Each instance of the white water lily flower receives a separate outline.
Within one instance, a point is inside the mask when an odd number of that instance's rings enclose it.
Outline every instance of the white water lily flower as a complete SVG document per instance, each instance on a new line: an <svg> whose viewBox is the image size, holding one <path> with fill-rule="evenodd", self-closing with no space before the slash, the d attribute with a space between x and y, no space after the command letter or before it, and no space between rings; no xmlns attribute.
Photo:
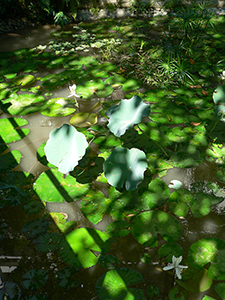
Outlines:
<svg viewBox="0 0 225 300"><path fill-rule="evenodd" d="M68 98L71 97L79 97L79 94L76 94L76 84L71 85L73 86L69 86L70 93L68 97Z"/></svg>
<svg viewBox="0 0 225 300"><path fill-rule="evenodd" d="M181 277L182 269L187 268L189 267L187 266L180 265L180 263L182 260L182 256L181 256L177 258L173 255L172 260L172 264L170 264L162 269L165 271L173 269L175 269L176 274L179 279L183 278Z"/></svg>

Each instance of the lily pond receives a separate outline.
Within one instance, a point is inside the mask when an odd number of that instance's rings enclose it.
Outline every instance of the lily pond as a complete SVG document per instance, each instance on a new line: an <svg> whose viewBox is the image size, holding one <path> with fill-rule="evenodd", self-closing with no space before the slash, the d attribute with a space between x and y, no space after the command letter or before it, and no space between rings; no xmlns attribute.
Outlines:
<svg viewBox="0 0 225 300"><path fill-rule="evenodd" d="M0 133L0 208L0 264L1 268L0 299L45 299L122 300L141 299L217 300L225 299L225 173L225 123L224 50L225 17L207 15L212 23L191 21L193 15L189 15L190 26L181 27L182 14L168 16L160 16L147 20L134 19L108 20L67 26L63 32L59 26L47 25L22 30L17 33L1 37L0 54L0 98L1 104Z"/></svg>

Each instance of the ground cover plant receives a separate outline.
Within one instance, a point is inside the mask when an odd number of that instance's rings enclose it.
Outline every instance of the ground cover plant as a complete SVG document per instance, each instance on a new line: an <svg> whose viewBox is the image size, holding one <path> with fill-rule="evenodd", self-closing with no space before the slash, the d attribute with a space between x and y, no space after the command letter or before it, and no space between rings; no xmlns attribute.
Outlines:
<svg viewBox="0 0 225 300"><path fill-rule="evenodd" d="M74 299L74 294L79 299L193 299L197 295L198 299L224 299L225 286L224 252L225 248L223 203L224 197L224 117L225 89L223 85L223 30L224 17L208 15L204 10L198 15L188 9L186 17L190 18L183 29L178 21L183 20L185 11L180 11L168 18L159 17L152 20L103 20L96 24L82 24L69 30L54 32L52 42L32 48L0 53L0 90L1 110L7 116L0 119L1 132L0 199L1 215L0 238L4 255L21 255L17 267L0 288L0 296L9 299ZM19 149L11 151L10 144L28 136L31 130L25 116L38 113L53 118L68 117L68 122L52 130L47 141L37 149L37 160L48 168L37 176L31 172L13 171L23 158ZM210 166L212 180L197 180L186 185L176 178L167 186L163 177L174 168L193 170L204 165ZM47 212L46 203L66 203L76 203L87 223L70 220L64 212ZM68 86L64 97L54 97L54 91ZM105 229L98 227L105 220L109 220ZM109 42L113 38L118 44Z"/></svg>

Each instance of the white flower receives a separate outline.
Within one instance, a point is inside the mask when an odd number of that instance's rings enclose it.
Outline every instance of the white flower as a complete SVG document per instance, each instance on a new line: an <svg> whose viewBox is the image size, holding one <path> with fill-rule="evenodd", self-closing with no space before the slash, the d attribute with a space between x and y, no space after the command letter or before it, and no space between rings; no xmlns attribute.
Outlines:
<svg viewBox="0 0 225 300"><path fill-rule="evenodd" d="M76 84L71 85L73 86L69 86L70 93L68 97L68 98L71 97L79 97L79 94L76 94Z"/></svg>
<svg viewBox="0 0 225 300"><path fill-rule="evenodd" d="M168 186L170 188L177 189L175 190L179 189L182 185L182 181L181 183L179 180L171 180Z"/></svg>
<svg viewBox="0 0 225 300"><path fill-rule="evenodd" d="M222 74L217 77L220 78L223 80L225 80L225 71L222 71Z"/></svg>
<svg viewBox="0 0 225 300"><path fill-rule="evenodd" d="M181 277L182 269L187 268L189 267L187 266L179 265L182 260L182 256L181 256L177 258L173 255L172 260L172 264L170 264L162 269L165 271L172 269L175 269L176 274L179 279L183 278Z"/></svg>

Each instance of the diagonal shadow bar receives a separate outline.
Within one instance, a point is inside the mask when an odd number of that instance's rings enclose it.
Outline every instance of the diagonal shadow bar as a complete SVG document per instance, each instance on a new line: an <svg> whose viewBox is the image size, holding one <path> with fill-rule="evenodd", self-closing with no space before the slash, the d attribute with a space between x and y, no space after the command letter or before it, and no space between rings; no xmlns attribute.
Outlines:
<svg viewBox="0 0 225 300"><path fill-rule="evenodd" d="M51 170L52 169L50 169L46 171L46 174L54 185L55 187L64 199L69 203L69 202L73 202L74 200L63 187L58 180L54 175Z"/></svg>

